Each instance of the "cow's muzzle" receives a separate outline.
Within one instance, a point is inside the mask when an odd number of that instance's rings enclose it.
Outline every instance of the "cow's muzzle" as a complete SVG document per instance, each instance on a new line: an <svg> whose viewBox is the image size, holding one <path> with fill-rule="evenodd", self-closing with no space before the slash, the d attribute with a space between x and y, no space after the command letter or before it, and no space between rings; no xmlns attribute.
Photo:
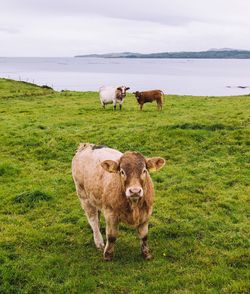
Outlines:
<svg viewBox="0 0 250 294"><path fill-rule="evenodd" d="M126 195L129 199L137 201L138 200L143 196L143 189L140 187L130 187L126 189Z"/></svg>

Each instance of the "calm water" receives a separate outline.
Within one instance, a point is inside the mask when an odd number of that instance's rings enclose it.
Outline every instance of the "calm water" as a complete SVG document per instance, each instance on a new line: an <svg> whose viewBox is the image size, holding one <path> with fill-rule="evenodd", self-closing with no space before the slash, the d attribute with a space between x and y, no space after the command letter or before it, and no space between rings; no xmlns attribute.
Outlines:
<svg viewBox="0 0 250 294"><path fill-rule="evenodd" d="M129 85L132 91L158 88L169 94L204 95L233 95L250 94L250 60L239 60L233 59L229 60L201 59L111 59L89 58L0 58L0 76L17 80L22 80L42 85L46 84L57 90L67 89L71 90L90 91L97 91L100 86L105 85ZM247 88L238 88L239 86Z"/></svg>

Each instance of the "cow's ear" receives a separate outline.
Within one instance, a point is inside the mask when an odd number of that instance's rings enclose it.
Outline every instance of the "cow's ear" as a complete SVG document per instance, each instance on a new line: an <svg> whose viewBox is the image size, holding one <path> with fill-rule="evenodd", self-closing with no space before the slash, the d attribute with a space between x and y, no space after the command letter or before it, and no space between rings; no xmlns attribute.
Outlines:
<svg viewBox="0 0 250 294"><path fill-rule="evenodd" d="M130 88L131 87L126 87L126 90L129 90Z"/></svg>
<svg viewBox="0 0 250 294"><path fill-rule="evenodd" d="M122 88L120 87L118 87L117 90L122 91Z"/></svg>
<svg viewBox="0 0 250 294"><path fill-rule="evenodd" d="M106 160L102 162L101 163L102 168L106 170L107 172L114 173L118 172L118 163L116 161L110 160Z"/></svg>
<svg viewBox="0 0 250 294"><path fill-rule="evenodd" d="M152 158L147 158L146 161L146 166L149 171L155 171L161 169L165 164L165 159L164 159L160 157L154 157Z"/></svg>

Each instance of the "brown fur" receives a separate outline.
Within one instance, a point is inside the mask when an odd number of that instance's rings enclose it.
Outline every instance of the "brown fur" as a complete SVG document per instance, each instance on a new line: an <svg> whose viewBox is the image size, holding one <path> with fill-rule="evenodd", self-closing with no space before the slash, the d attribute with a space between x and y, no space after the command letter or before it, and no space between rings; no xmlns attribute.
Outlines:
<svg viewBox="0 0 250 294"><path fill-rule="evenodd" d="M163 102L163 95L164 95L162 91L160 90L152 90L148 91L145 91L141 92L137 91L133 93L135 96L139 105L140 105L140 110L142 110L144 103L146 103L156 101L158 110L162 110Z"/></svg>
<svg viewBox="0 0 250 294"><path fill-rule="evenodd" d="M117 101L118 100L122 100L123 99L122 95L122 91L120 89L116 89L116 94L115 92L116 96Z"/></svg>
<svg viewBox="0 0 250 294"><path fill-rule="evenodd" d="M124 93L122 90L122 87L118 87L116 90L115 95L116 95L116 99L119 101L123 101L123 100L126 96L126 91L130 89L131 88L127 87L124 89ZM121 103L120 105L120 110L121 108Z"/></svg>
<svg viewBox="0 0 250 294"><path fill-rule="evenodd" d="M107 242L104 253L104 260L111 260L113 256L114 245L118 232L118 226L119 222L123 222L137 228L140 240L147 235L149 218L152 212L152 208L154 195L153 183L147 169L159 169L166 162L161 158L156 158L146 159L140 153L134 152L127 152L123 154L118 151L102 146L98 146L86 143L80 145L72 162L72 172L78 196L85 211L93 231L96 245L99 249L104 246L99 229L99 220L98 211L102 211L106 221L106 232ZM131 187L141 187L144 196L135 195L135 198L131 197L126 194ZM143 256L147 259L150 255L146 240L141 242Z"/></svg>

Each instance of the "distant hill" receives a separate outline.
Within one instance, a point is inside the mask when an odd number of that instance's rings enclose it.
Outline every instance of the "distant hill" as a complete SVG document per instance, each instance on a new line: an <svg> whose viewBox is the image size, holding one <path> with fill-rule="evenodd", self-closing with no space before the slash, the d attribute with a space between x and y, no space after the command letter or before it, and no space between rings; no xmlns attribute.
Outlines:
<svg viewBox="0 0 250 294"><path fill-rule="evenodd" d="M220 49L212 49L207 51L193 52L170 52L152 53L146 54L140 53L126 52L118 53L96 54L80 55L74 56L78 58L84 57L83 58L89 57L102 58L173 58L206 59L250 59L250 51L246 50L242 50L226 48Z"/></svg>

